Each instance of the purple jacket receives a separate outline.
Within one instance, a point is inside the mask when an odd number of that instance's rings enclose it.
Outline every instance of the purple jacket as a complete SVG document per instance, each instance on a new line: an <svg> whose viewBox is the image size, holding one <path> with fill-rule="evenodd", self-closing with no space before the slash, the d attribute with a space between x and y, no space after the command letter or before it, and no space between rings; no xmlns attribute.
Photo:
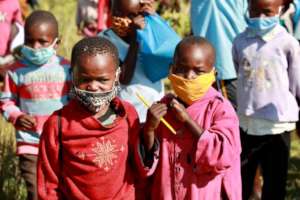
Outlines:
<svg viewBox="0 0 300 200"><path fill-rule="evenodd" d="M237 91L238 113L244 115L276 122L294 122L298 120L298 113L299 109L295 97L300 97L300 48L298 43L285 29L278 25L269 34L262 38L254 34L248 29L236 37L233 47L233 58L238 75L238 87Z"/></svg>
<svg viewBox="0 0 300 200"><path fill-rule="evenodd" d="M135 157L140 159L139 171L144 177L152 176L151 188L151 199L180 200L186 199L197 200L220 200L222 195L227 195L228 199L235 200L241 200L240 151L241 153L238 119L235 112L230 103L221 96L215 89L211 88L202 99L197 101L187 108L188 114L205 130L201 137L197 138L190 133L183 124L177 123L171 112L164 117L177 131L183 131L182 135L174 135L161 123L156 131L156 137L159 142L159 149L155 152L153 165L149 168L144 165L138 151Z"/></svg>

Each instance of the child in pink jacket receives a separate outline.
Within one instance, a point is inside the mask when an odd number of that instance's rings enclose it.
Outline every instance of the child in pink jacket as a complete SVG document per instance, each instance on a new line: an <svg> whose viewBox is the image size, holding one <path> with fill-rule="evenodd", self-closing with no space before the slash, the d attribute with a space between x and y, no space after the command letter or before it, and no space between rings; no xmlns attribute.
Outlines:
<svg viewBox="0 0 300 200"><path fill-rule="evenodd" d="M169 79L177 97L170 95L165 96L161 101L154 104L149 108L146 121L140 139L139 148L135 155L140 161L139 170L144 177L151 176L151 185L149 188L151 191L151 199L162 199L171 200L175 199L208 200L228 199L233 200L241 200L240 151L241 153L238 119L235 112L230 103L219 94L212 86L215 80L215 72L214 68L215 52L211 44L202 37L191 36L184 39L180 42L176 48L174 59L174 63L171 67ZM163 117L176 131L175 135L159 120Z"/></svg>

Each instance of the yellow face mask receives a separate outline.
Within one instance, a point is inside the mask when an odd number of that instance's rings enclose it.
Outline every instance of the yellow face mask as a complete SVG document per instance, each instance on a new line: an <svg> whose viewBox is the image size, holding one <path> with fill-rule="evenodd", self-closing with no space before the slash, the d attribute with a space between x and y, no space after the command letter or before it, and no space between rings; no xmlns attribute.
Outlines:
<svg viewBox="0 0 300 200"><path fill-rule="evenodd" d="M201 99L212 85L215 81L215 70L212 70L211 72L200 75L196 78L191 80L183 78L174 74L170 74L168 77L171 83L173 89L176 94L181 100L189 105L190 105L195 101Z"/></svg>

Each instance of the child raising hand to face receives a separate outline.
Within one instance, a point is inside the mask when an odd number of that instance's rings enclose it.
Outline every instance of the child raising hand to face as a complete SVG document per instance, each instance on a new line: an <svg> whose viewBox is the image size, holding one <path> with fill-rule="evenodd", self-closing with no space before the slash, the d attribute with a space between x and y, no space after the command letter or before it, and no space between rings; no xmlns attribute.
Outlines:
<svg viewBox="0 0 300 200"><path fill-rule="evenodd" d="M152 0L112 0L112 12L113 16L112 21L112 27L109 29L100 33L100 35L105 37L108 39L118 48L121 71L120 77L121 89L119 96L123 99L133 104L139 114L139 118L142 123L145 122L147 110L136 96L136 92L142 92L151 103L160 100L164 94L164 86L162 80L152 82L147 76L144 69L144 65L141 60L140 45L137 41L137 31L145 28L146 25L145 20L145 16L153 14L154 10L152 6Z"/></svg>
<svg viewBox="0 0 300 200"><path fill-rule="evenodd" d="M240 143L238 123L237 117L230 103L219 94L212 86L215 79L214 63L215 53L212 45L203 38L191 36L184 39L177 45L174 57L174 63L171 68L169 78L172 86L177 96L169 95L165 96L161 101L152 105L148 111L147 118L140 139L140 163L139 167L140 173L144 176L153 176L151 188L151 199L241 199L240 160ZM163 124L159 122L162 116L176 131L175 135Z"/></svg>

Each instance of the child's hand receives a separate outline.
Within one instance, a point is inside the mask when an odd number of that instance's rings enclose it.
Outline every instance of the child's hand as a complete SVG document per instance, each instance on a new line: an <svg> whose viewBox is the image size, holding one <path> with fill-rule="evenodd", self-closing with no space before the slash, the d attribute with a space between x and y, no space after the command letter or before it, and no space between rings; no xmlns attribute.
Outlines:
<svg viewBox="0 0 300 200"><path fill-rule="evenodd" d="M147 151L148 151L153 148L155 137L155 130L158 126L160 122L160 119L166 114L168 109L166 105L167 104L158 103L154 103L149 109L147 114L147 118L143 129L144 136L144 140L143 142Z"/></svg>
<svg viewBox="0 0 300 200"><path fill-rule="evenodd" d="M155 0L142 0L140 1L141 3L141 10L142 12L150 14L150 15L155 13L155 10L153 5L154 1Z"/></svg>
<svg viewBox="0 0 300 200"><path fill-rule="evenodd" d="M34 117L26 114L22 115L16 120L16 127L17 127L22 130L29 130L33 129L36 125L36 121Z"/></svg>
<svg viewBox="0 0 300 200"><path fill-rule="evenodd" d="M185 107L174 98L173 98L169 104L170 107L175 114L176 118L180 121L183 122L183 123L188 121L189 119L190 121L190 117L186 111Z"/></svg>
<svg viewBox="0 0 300 200"><path fill-rule="evenodd" d="M150 132L154 131L158 126L160 122L160 119L166 114L168 109L167 105L160 103L154 103L149 109L147 115L147 119L145 125L145 131Z"/></svg>
<svg viewBox="0 0 300 200"><path fill-rule="evenodd" d="M145 25L145 20L144 16L140 15L137 16L132 19L131 27L134 29L135 29L134 31L137 29L144 29Z"/></svg>

